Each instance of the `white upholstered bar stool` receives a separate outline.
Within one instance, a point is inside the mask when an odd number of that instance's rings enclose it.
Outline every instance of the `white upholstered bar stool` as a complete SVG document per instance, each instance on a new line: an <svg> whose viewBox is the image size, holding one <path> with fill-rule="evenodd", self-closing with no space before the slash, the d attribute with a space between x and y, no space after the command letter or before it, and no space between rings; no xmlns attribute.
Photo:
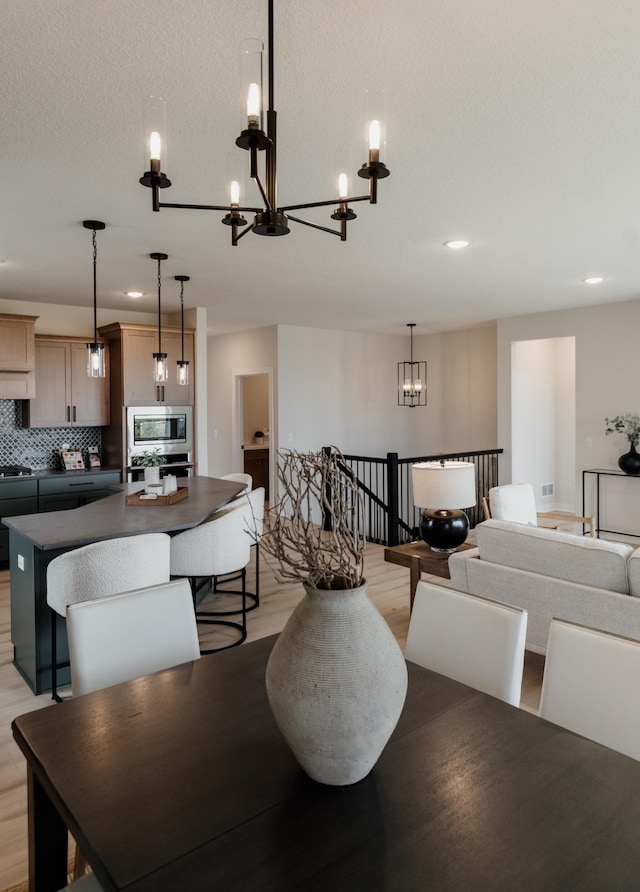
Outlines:
<svg viewBox="0 0 640 892"><path fill-rule="evenodd" d="M253 486L253 479L251 475L246 473L237 472L224 475L219 479L222 479L245 484L245 489L240 492L239 496L245 494L251 490Z"/></svg>
<svg viewBox="0 0 640 892"><path fill-rule="evenodd" d="M550 624L540 703L540 717L640 761L640 689L637 682L640 677L640 641L554 618Z"/></svg>
<svg viewBox="0 0 640 892"><path fill-rule="evenodd" d="M405 652L406 659L502 700L514 706L519 706L523 673L527 618L527 612L516 607L430 583L420 581L417 586Z"/></svg>
<svg viewBox="0 0 640 892"><path fill-rule="evenodd" d="M237 499L198 526L175 535L171 540L171 552L170 569L172 577L182 576L189 579L195 606L203 585L198 583L198 579L203 579L210 586L209 591L215 594L217 577L237 575L241 582L241 591L233 593L241 597L241 608L231 611L201 610L196 608L196 618L198 623L231 627L239 632L239 637L231 643L217 648L201 649L202 654L211 653L241 644L247 637L246 613L246 568L250 560L251 541L247 529L247 501L252 493L245 497ZM233 615L240 616L239 620L220 618Z"/></svg>
<svg viewBox="0 0 640 892"><path fill-rule="evenodd" d="M170 537L164 533L151 533L105 540L81 547L65 553L52 560L47 568L47 602L52 611L51 623L52 677L52 698L60 701L57 689L57 670L59 666L57 659L57 615L66 619L67 607L71 604L91 600L134 589L170 581Z"/></svg>

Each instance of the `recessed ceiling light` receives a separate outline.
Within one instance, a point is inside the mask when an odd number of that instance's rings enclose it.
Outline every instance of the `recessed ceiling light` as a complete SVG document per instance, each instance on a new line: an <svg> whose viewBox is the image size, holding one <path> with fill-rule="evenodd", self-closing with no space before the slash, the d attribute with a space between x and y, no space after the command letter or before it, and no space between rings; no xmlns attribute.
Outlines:
<svg viewBox="0 0 640 892"><path fill-rule="evenodd" d="M604 278L600 276L594 276L586 278L583 281L587 284L593 285L598 284L599 284L604 281Z"/></svg>
<svg viewBox="0 0 640 892"><path fill-rule="evenodd" d="M127 293L126 291L126 296L133 298L139 298L143 296L143 292L137 291L128 291Z"/></svg>
<svg viewBox="0 0 640 892"><path fill-rule="evenodd" d="M446 247L454 249L461 249L467 247L469 244L469 242L465 240L451 240L444 243Z"/></svg>

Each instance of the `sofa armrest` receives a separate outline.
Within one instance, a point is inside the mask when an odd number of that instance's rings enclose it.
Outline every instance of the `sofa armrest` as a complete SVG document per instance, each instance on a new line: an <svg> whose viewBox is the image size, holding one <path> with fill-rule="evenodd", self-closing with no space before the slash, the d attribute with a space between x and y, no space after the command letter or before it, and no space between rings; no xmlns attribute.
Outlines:
<svg viewBox="0 0 640 892"><path fill-rule="evenodd" d="M479 559L479 549L476 547L462 552L455 552L451 554L448 561L451 580L455 588L466 592L470 592L467 570L469 559Z"/></svg>

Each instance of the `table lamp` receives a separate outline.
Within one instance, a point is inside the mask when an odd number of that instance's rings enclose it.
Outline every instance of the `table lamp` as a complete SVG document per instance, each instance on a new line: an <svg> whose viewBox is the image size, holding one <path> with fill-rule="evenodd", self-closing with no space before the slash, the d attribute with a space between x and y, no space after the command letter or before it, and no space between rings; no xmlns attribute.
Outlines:
<svg viewBox="0 0 640 892"><path fill-rule="evenodd" d="M420 533L424 541L435 551L449 553L465 542L469 527L469 520L462 508L476 505L475 467L473 463L442 460L438 462L425 462L412 465L413 502L415 506L423 508L420 526Z"/></svg>

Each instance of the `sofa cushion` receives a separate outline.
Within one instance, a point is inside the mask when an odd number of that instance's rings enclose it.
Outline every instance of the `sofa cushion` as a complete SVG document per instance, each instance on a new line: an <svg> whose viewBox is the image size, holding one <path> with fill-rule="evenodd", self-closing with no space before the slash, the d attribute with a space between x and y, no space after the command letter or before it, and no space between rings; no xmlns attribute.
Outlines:
<svg viewBox="0 0 640 892"><path fill-rule="evenodd" d="M581 584L627 594L629 589L627 570L627 560L634 550L628 545L510 522L491 519L480 524L475 528L480 559L510 567ZM640 592L640 571L638 578Z"/></svg>

